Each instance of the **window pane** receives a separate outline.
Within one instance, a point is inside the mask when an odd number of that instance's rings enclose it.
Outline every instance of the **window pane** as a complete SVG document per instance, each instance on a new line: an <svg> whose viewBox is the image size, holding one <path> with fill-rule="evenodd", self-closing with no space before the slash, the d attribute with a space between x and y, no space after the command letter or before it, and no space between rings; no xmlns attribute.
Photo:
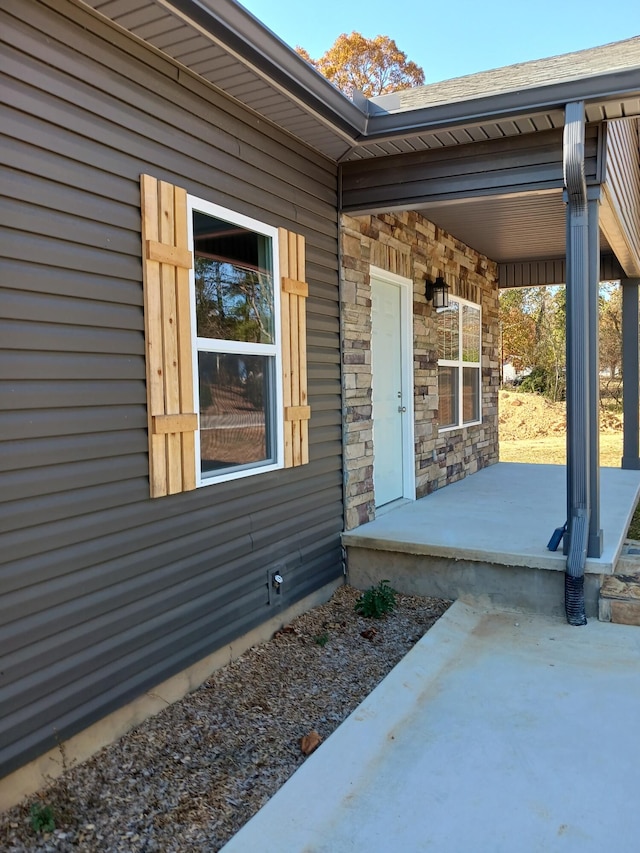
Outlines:
<svg viewBox="0 0 640 853"><path fill-rule="evenodd" d="M438 332L438 358L446 360L457 360L459 356L459 303L451 301L448 308L439 309L437 314Z"/></svg>
<svg viewBox="0 0 640 853"><path fill-rule="evenodd" d="M439 427L445 427L458 424L458 368L454 367L439 366L438 371L438 384L439 402L438 409Z"/></svg>
<svg viewBox="0 0 640 853"><path fill-rule="evenodd" d="M195 276L197 333L199 337L257 343L274 343L274 307L271 238L202 213L194 211L193 218L195 258Z"/></svg>
<svg viewBox="0 0 640 853"><path fill-rule="evenodd" d="M480 406L479 390L480 382L480 369L475 367L463 367L463 423L475 422L479 420Z"/></svg>
<svg viewBox="0 0 640 853"><path fill-rule="evenodd" d="M468 305L462 305L462 361L480 363L480 313L479 309Z"/></svg>
<svg viewBox="0 0 640 853"><path fill-rule="evenodd" d="M274 358L259 356L199 352L198 357L200 412L200 444L202 477L218 474L223 470L273 463L276 457L272 399L274 386L273 375Z"/></svg>

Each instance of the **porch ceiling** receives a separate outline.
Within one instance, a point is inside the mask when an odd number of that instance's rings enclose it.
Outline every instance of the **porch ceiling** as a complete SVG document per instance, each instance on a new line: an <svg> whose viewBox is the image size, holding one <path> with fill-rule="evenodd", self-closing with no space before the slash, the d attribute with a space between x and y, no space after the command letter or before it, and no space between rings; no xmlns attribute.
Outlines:
<svg viewBox="0 0 640 853"><path fill-rule="evenodd" d="M431 203L414 208L428 219L477 251L500 263L561 259L565 258L566 208L562 196L562 190L557 189L513 195L477 197L470 199ZM606 253L612 251L605 237L601 234L601 252Z"/></svg>
<svg viewBox="0 0 640 853"><path fill-rule="evenodd" d="M560 189L524 195L509 195L502 197L489 197L427 205L419 209L420 213L476 250L499 262L518 261L524 259L537 260L564 257L565 249L565 207Z"/></svg>

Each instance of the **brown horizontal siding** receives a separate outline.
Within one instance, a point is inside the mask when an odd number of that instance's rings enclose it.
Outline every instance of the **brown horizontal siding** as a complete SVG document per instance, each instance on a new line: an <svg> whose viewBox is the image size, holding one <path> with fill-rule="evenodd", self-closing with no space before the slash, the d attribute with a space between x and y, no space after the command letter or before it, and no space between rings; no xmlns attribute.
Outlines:
<svg viewBox="0 0 640 853"><path fill-rule="evenodd" d="M41 324L41 328L30 328L31 334L37 335L40 351L35 351L31 348L25 352L20 350L7 356L5 363L8 374L23 383L40 380L87 380L94 383L101 380L144 380L144 365L142 357L124 352L113 354L94 353L89 351L91 330L83 330L85 339L83 348L73 352L57 351L52 347L43 345L42 338L48 339L48 324ZM73 336L73 327L62 327L69 335ZM42 355L42 350L48 352L45 359ZM78 352L82 352L82 358L78 358ZM60 344L59 338L53 343Z"/></svg>
<svg viewBox="0 0 640 853"><path fill-rule="evenodd" d="M109 321L111 310L115 311L119 319L116 324L116 328L130 328L139 329L139 314L131 312L131 305L141 310L143 305L139 281L124 281L105 274L101 274L99 269L79 272L68 268L60 268L50 265L48 258L41 264L33 263L27 255L21 256L14 247L10 256L3 255L3 268L11 290L16 291L20 290L28 291L30 299L35 298L35 294L51 294L59 298L69 296L76 300L74 304L81 323L83 314L86 307L84 300L100 303L95 308L105 320L101 325L115 325ZM122 317L126 315L137 319L123 323ZM10 297L7 291L7 300L11 299L15 302L18 298L15 294ZM19 235L22 239L24 247L29 235ZM60 300L53 304L61 307L64 301ZM19 318L25 314L18 314Z"/></svg>
<svg viewBox="0 0 640 853"><path fill-rule="evenodd" d="M119 661L122 648L130 646L133 638L138 636L149 642L163 635L163 630L186 627L195 619L208 617L210 622L215 611L235 601L244 592L253 596L258 589L267 600L265 559L290 559L290 552L282 546L279 554L272 551L272 544L265 539L265 551L254 545L252 558L248 565L244 554L248 547L249 533L236 528L227 542L219 546L225 561L225 572L220 574L216 588L212 588L206 567L212 555L206 551L176 562L172 573L165 570L151 572L148 578L128 579L122 582L128 593L126 605L113 595L107 602L100 591L74 596L61 604L54 597L50 603L48 623L43 625L37 618L22 618L17 635L11 635L11 623L5 635L7 675L17 678L6 691L16 723L23 725L23 715L19 711L81 678L92 673L96 666ZM325 534L331 530L331 505L320 512L312 545L297 548L304 559L324 529ZM280 541L284 542L290 532L281 521ZM28 607L28 602L16 602L16 607ZM153 592L145 580L153 583ZM163 613L170 614L168 618L161 618ZM292 574L286 582L294 582Z"/></svg>
<svg viewBox="0 0 640 853"><path fill-rule="evenodd" d="M123 455L121 447L118 456L104 458L69 462L65 464L52 464L57 458L52 455L43 469L19 470L0 474L0 502L14 504L22 499L59 493L91 486L95 481L103 484L146 476L148 462L144 453Z"/></svg>
<svg viewBox="0 0 640 853"><path fill-rule="evenodd" d="M64 578L78 572L70 588L78 581L91 583L94 575L108 585L127 578L130 571L129 558L134 555L137 571L143 573L156 564L170 566L172 549L177 548L180 554L185 543L203 536L210 547L215 547L226 539L228 529L235 519L244 518L240 510L250 514L252 505L259 505L265 498L258 495L255 501L231 501L216 511L216 537L211 534L211 511L207 505L178 516L169 508L156 512L150 521L147 506L138 500L134 492L128 504L125 500L100 513L92 512L75 517L73 539L66 534L66 525L51 521L40 528L42 536L47 538L49 552L28 546L28 531L13 536L15 550L22 544L22 555L3 568L4 594L45 583L65 583ZM331 493L340 477L340 466L334 462L323 462L321 470L314 479L316 494ZM303 499L309 492L307 481L301 480L286 491L294 501ZM107 572L99 566L109 563ZM123 483L124 499L129 496ZM274 549L282 544L274 540ZM102 491L107 494L110 488L104 487ZM123 530L129 531L126 537L121 534ZM6 618L16 618L8 612ZM111 491L117 495L115 486ZM266 489L267 498L271 490Z"/></svg>
<svg viewBox="0 0 640 853"><path fill-rule="evenodd" d="M118 151L129 159L151 160L159 168L174 172L188 170L180 164L197 163L202 171L201 186L208 186L208 176L216 172L221 195L236 200L236 182L254 187L258 195L256 207L264 194L278 191L281 201L301 206L331 207L336 189L319 184L317 194L310 192L304 174L300 172L300 185L294 184L295 174L291 168L287 168L288 183L264 170L265 154L258 148L242 147L225 137L216 147L220 170L210 164L208 154L222 134L216 124L182 112L180 126L172 125L173 112L163 122L161 108L151 112L159 96L129 80L126 87L139 90L139 101L135 108L109 94L98 92L84 81L83 68L90 60L86 59L75 71L77 78L69 79L66 74L46 65L42 58L33 59L22 75L23 58L19 51L7 47L3 59L3 69L9 74L2 94L7 105L21 111L27 106L42 120L33 126L31 140L35 146L48 147L42 136L44 130L61 145L53 150L76 155L81 162L87 162L88 155L98 169L109 171L109 152ZM12 121L4 125L3 132L11 137L22 124L20 115L12 114ZM60 78L66 82L55 89L56 97L51 97L51 86ZM91 150L82 150L82 139L91 141ZM145 104L146 115L140 115L141 102Z"/></svg>
<svg viewBox="0 0 640 853"><path fill-rule="evenodd" d="M340 575L342 530L341 417L338 305L337 167L191 75L176 72L176 66L69 2L8 0L1 12L3 115L0 131L6 156L0 176L2 280L0 334L0 692L0 775L54 745L54 728L63 739ZM309 464L152 501L148 497L147 427L142 303L139 180L142 171L169 180L206 199L306 236L309 295L307 302L309 399L312 409ZM282 595L268 604L267 574L275 563L286 577Z"/></svg>
<svg viewBox="0 0 640 853"><path fill-rule="evenodd" d="M54 438L36 439L24 439L0 442L0 472L36 468L45 468L55 460L56 466L66 462L76 462L82 460L98 460L118 455L136 453L146 453L147 447L146 438L140 429L131 431L112 431L110 435L85 433L73 436L58 436Z"/></svg>
<svg viewBox="0 0 640 853"><path fill-rule="evenodd" d="M79 517L90 507L90 519L97 512L115 507L123 507L141 500L147 490L147 474L145 476L109 484L104 483L82 489L77 487L70 491L15 501L4 506L0 515L0 533L3 537L9 560L8 567L0 571L7 574L19 568L21 558L32 553L39 553L39 547L34 549L29 544L29 536L34 523L34 518L38 518L38 533L42 538L51 537L56 546L60 543L60 528L54 524L64 519L75 519L74 530L78 530L79 536L86 526L78 522ZM69 521L61 526L65 531L69 525ZM50 565L45 561L44 566Z"/></svg>
<svg viewBox="0 0 640 853"><path fill-rule="evenodd" d="M79 730L155 685L172 673L198 660L208 653L211 646L218 647L230 642L246 629L246 611L259 612L263 606L266 585L248 595L238 596L217 611L193 620L170 632L164 631L152 642L100 667L77 681L67 689L56 689L54 694L42 698L29 708L29 716L19 716L9 719L7 729L6 766L18 765L26 754L37 754L48 740L51 726L57 724L61 738L66 732ZM313 586L308 582L300 585L303 595L312 591L318 583L327 583L336 576L323 559L309 561L306 578L314 577ZM328 538L322 547L323 555L332 541ZM126 637L130 643L135 642L132 637ZM78 695L83 698L80 704L77 700Z"/></svg>
<svg viewBox="0 0 640 853"><path fill-rule="evenodd" d="M9 411L0 411L0 434L3 440L9 441L24 438L56 437L83 434L94 432L106 432L131 428L146 429L146 410L143 404L136 406L119 405L115 407L99 406L83 410L73 408L23 412L19 410Z"/></svg>
<svg viewBox="0 0 640 853"><path fill-rule="evenodd" d="M49 381L0 381L0 398L11 401L12 406L23 410L55 408L65 406L122 405L132 404L140 401L141 392L144 391L144 381L141 377L138 381L117 381L110 380L92 381L67 381L63 380Z"/></svg>

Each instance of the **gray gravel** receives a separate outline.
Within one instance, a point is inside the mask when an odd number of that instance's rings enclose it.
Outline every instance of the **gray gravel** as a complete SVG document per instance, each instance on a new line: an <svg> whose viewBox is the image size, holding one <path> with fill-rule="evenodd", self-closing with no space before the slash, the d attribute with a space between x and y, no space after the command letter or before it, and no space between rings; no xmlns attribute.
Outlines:
<svg viewBox="0 0 640 853"><path fill-rule="evenodd" d="M299 617L266 643L253 648L214 674L202 687L147 721L81 765L73 767L25 803L0 816L0 850L15 853L26 851L87 851L139 853L204 851L214 853L268 800L304 760L299 740L313 729L325 740L445 611L451 602L398 594L396 611L381 620L364 619L353 611L359 592L342 586L329 602ZM51 833L33 831L30 814L34 806L52 809L56 827Z"/></svg>

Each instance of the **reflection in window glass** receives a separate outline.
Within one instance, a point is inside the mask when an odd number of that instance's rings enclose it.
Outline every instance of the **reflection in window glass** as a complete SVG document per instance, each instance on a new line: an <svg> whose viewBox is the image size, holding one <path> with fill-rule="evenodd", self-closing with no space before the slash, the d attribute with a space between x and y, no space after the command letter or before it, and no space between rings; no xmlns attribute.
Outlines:
<svg viewBox="0 0 640 853"><path fill-rule="evenodd" d="M196 313L197 335L203 338L274 344L274 305L272 271L271 240L266 236L194 210L193 220L195 261Z"/></svg>
<svg viewBox="0 0 640 853"><path fill-rule="evenodd" d="M439 396L438 413L440 427L445 427L457 424L458 420L457 402L458 398L457 390L458 380L458 368L440 366L438 372L438 392Z"/></svg>
<svg viewBox="0 0 640 853"><path fill-rule="evenodd" d="M277 230L265 224L203 202L194 199L191 210L192 248L194 256L193 287L197 357L197 391L199 413L200 481L215 482L277 465L281 421L278 414L281 397L278 389L279 357L277 346L277 294L274 289L274 269L277 265Z"/></svg>
<svg viewBox="0 0 640 853"><path fill-rule="evenodd" d="M271 375L272 359L268 357L212 352L200 352L198 356L201 462L202 475L219 474L221 469L272 463L275 459L274 432L272 421L271 390L273 379Z"/></svg>
<svg viewBox="0 0 640 853"><path fill-rule="evenodd" d="M480 306L467 303L455 297L450 297L449 307L438 311L437 320L438 346L439 407L439 428L446 429L481 422L481 311Z"/></svg>
<svg viewBox="0 0 640 853"><path fill-rule="evenodd" d="M474 422L479 420L479 412L480 390L479 386L480 376L480 371L474 367L463 367L463 423L467 423Z"/></svg>
<svg viewBox="0 0 640 853"><path fill-rule="evenodd" d="M480 363L480 312L478 308L464 304L462 306L462 361Z"/></svg>
<svg viewBox="0 0 640 853"><path fill-rule="evenodd" d="M448 308L438 309L437 319L438 341L438 358L444 360L457 360L459 357L459 306L457 302L451 301Z"/></svg>

